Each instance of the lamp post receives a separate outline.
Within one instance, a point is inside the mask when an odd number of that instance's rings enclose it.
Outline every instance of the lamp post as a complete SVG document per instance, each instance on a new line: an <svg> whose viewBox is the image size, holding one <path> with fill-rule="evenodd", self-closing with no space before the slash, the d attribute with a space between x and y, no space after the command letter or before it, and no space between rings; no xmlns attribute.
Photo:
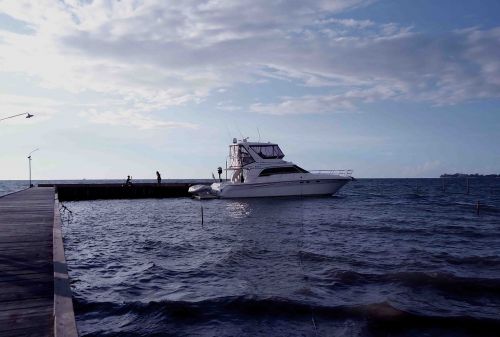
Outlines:
<svg viewBox="0 0 500 337"><path fill-rule="evenodd" d="M34 116L34 115L27 112L26 113L22 113L6 117L0 119L0 121L16 117L24 115L26 115L25 119L26 118L30 118Z"/></svg>
<svg viewBox="0 0 500 337"><path fill-rule="evenodd" d="M33 187L33 186L31 178L31 154L36 151L39 150L38 148L30 152L27 158L28 158L29 164L29 186L30 188Z"/></svg>

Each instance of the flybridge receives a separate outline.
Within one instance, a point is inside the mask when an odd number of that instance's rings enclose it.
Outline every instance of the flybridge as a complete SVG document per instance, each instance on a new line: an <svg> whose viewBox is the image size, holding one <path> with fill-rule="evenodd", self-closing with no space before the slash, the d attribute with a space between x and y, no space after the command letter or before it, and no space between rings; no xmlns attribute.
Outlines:
<svg viewBox="0 0 500 337"><path fill-rule="evenodd" d="M284 154L278 145L270 143L248 142L245 139L234 145L229 146L230 150L229 151L230 165L229 169L238 169L253 163L271 160L279 160L279 162L283 162ZM233 145L235 142L233 139Z"/></svg>

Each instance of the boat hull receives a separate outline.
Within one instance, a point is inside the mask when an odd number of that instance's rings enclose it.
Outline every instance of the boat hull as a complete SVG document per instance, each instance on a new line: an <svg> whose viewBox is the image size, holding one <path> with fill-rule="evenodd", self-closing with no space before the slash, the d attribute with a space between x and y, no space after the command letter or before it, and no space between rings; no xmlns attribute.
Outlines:
<svg viewBox="0 0 500 337"><path fill-rule="evenodd" d="M290 196L302 196L325 195L332 195L352 179L344 178L337 178L333 179L310 180L294 181L284 181L276 182L256 183L224 184L216 183L211 186L220 198L233 198Z"/></svg>

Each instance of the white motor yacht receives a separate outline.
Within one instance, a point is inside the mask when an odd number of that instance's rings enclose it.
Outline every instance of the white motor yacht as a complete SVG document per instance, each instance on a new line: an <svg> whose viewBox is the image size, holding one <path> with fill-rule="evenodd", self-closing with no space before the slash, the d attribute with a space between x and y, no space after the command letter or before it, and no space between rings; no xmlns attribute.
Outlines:
<svg viewBox="0 0 500 337"><path fill-rule="evenodd" d="M225 198L264 197L283 196L328 195L333 195L348 182L352 180L352 170L332 170L308 171L291 162L283 160L285 155L277 144L256 142L249 142L246 138L239 141L235 138L229 148L229 161L230 165L226 170L232 172L230 180L216 182L210 186L197 185L190 187L189 192L200 198L218 197Z"/></svg>

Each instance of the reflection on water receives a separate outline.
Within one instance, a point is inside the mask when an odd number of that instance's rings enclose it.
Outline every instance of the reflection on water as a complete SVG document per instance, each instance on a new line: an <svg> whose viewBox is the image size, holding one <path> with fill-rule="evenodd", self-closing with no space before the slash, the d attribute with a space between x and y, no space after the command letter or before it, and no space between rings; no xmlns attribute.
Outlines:
<svg viewBox="0 0 500 337"><path fill-rule="evenodd" d="M248 200L247 201L237 200L229 200L226 204L227 215L232 218L237 219L241 219L250 216L252 209L250 204Z"/></svg>

